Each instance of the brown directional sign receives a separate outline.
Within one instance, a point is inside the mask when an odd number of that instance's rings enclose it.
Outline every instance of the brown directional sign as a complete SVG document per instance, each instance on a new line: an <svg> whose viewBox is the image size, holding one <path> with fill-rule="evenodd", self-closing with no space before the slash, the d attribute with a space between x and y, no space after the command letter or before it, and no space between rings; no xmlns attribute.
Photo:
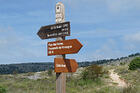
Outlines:
<svg viewBox="0 0 140 93"><path fill-rule="evenodd" d="M76 39L72 39L70 40L57 41L53 42L48 42L48 46L47 44L48 48L48 56L55 55L69 54L78 53L78 52L81 48L83 45Z"/></svg>
<svg viewBox="0 0 140 93"><path fill-rule="evenodd" d="M45 39L54 38L65 36L70 36L70 22L66 22L62 23L51 25L41 27L38 33L37 34L41 39Z"/></svg>
<svg viewBox="0 0 140 93"><path fill-rule="evenodd" d="M55 72L59 73L62 72L66 72L64 73L71 72L76 72L76 71L78 67L78 66L77 62L73 59L67 59L59 58L55 58L54 61Z"/></svg>

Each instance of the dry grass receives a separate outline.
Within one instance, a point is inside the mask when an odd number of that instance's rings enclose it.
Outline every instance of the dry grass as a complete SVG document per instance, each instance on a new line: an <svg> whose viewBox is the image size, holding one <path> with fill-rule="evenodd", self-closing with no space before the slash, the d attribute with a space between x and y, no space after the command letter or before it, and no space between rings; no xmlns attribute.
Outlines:
<svg viewBox="0 0 140 93"><path fill-rule="evenodd" d="M116 66L107 66L105 65L103 69L105 73L103 76L98 78L94 80L84 80L80 79L80 74L76 73L77 74L73 74L67 78L67 85L66 89L67 93L127 93L128 90L129 92L130 93L140 93L140 81L139 76L140 78L140 73L138 70L133 72L134 71L129 71L128 68L127 63L126 65ZM27 77L31 75L34 75L34 73L30 73L13 75L0 75L0 86L3 86L7 91L7 93L55 93L55 73L54 73L50 76L46 73L48 72L44 72L40 73L40 75L45 78L34 80L32 80L25 77ZM115 69L115 70L121 77L122 78L126 80L126 82L128 82L133 86L129 86L129 88L121 88L117 87L117 84L113 84L110 79L109 76L108 70L113 69L111 68ZM80 72L79 70L78 72Z"/></svg>

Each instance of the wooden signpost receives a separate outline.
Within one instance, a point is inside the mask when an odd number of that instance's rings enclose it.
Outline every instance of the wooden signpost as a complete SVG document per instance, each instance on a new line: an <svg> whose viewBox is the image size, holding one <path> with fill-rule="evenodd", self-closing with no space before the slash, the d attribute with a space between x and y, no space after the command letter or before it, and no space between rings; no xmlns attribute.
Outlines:
<svg viewBox="0 0 140 93"><path fill-rule="evenodd" d="M60 23L46 26L41 27L38 33L37 33L40 38L43 39L55 38L63 36L70 36L70 22L63 22L65 23Z"/></svg>
<svg viewBox="0 0 140 93"><path fill-rule="evenodd" d="M78 67L78 66L77 62L73 59L65 59L65 54L71 54L78 53L79 51L82 47L83 46L77 39L65 40L65 36L70 36L70 22L63 22L65 21L65 17L64 6L61 2L58 2L56 5L56 11L55 9L56 15L56 24L45 26L41 27L37 34L41 39L57 38L55 42L48 42L47 46L48 50L48 56L55 55L56 55L56 58L54 60L54 64L56 75L56 93L67 93L65 92L66 88L66 77L65 73L77 72L76 71Z"/></svg>
<svg viewBox="0 0 140 93"><path fill-rule="evenodd" d="M55 58L54 61L55 72L57 73L64 72L65 73L70 72L68 73L72 72L76 72L76 71L78 67L78 66L77 62L73 59L67 59L59 58Z"/></svg>
<svg viewBox="0 0 140 93"><path fill-rule="evenodd" d="M48 56L53 55L58 55L67 54L71 54L78 53L78 52L81 48L83 45L76 39L70 39L72 40L67 40L52 42L48 42Z"/></svg>

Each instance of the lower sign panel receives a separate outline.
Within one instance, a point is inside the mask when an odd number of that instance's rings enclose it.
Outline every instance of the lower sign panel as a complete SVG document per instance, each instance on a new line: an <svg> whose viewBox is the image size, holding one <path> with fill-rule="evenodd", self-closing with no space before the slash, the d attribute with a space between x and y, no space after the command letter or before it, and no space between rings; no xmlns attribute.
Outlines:
<svg viewBox="0 0 140 93"><path fill-rule="evenodd" d="M77 62L73 59L67 59L59 58L55 58L54 61L55 72L59 73L62 72L68 73L69 72L76 72L76 71L78 67L78 66Z"/></svg>

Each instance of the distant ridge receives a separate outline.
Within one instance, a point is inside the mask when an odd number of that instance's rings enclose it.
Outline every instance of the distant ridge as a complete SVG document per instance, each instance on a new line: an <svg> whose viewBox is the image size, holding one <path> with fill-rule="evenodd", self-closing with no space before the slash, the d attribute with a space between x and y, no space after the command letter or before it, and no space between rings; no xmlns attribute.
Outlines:
<svg viewBox="0 0 140 93"><path fill-rule="evenodd" d="M106 59L94 61L90 61L82 62L79 63L79 67L85 67L93 64L97 64L101 65L105 64L109 64L112 65L110 64L117 65L121 63L123 63L130 62L133 58L138 57L140 57L140 53L134 53L136 54L132 54L125 57L122 57L114 59Z"/></svg>
<svg viewBox="0 0 140 93"><path fill-rule="evenodd" d="M0 65L0 74L9 74L20 73L35 72L43 71L51 69L54 69L54 63L50 62L45 62L41 63L29 63L13 64L7 64L3 65L5 64ZM84 67L94 64L101 64L99 65L108 64L112 64L117 65L121 63L123 63L130 62L133 58L138 57L140 57L140 53L134 53L136 54L127 55L129 56L113 59L105 59L96 61L92 61L78 62L79 66L80 67Z"/></svg>

